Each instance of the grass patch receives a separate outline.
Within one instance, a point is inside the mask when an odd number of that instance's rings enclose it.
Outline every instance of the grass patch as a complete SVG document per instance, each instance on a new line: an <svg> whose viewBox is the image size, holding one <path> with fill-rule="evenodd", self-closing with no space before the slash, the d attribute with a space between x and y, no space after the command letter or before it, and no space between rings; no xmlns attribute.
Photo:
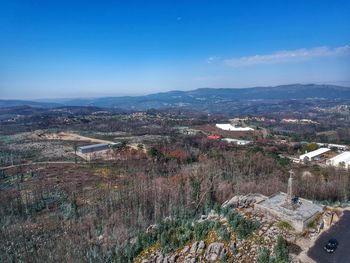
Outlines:
<svg viewBox="0 0 350 263"><path fill-rule="evenodd" d="M258 221L255 221L249 220L245 218L239 214L233 212L229 212L227 216L226 216L231 227L233 228L234 232L236 232L239 239L245 239L249 237L253 232L259 228L260 224Z"/></svg>
<svg viewBox="0 0 350 263"><path fill-rule="evenodd" d="M285 221L279 221L277 225L281 230L293 231L294 229L293 227L289 222Z"/></svg>

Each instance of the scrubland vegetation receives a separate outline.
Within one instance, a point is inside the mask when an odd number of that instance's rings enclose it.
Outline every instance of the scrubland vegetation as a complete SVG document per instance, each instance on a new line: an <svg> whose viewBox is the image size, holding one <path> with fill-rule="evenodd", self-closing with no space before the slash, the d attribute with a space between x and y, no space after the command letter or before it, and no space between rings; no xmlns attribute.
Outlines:
<svg viewBox="0 0 350 263"><path fill-rule="evenodd" d="M74 142L58 142L46 141L47 148L20 149L22 143L43 143L38 139L20 138L12 125L2 126L1 152L0 161L2 166L26 162L26 166L14 166L0 171L0 262L130 262L146 249L155 246L165 252L177 250L192 240L205 239L211 229L224 240L230 239L230 234L223 225L207 222L197 223L199 218L213 209L225 214L235 234L240 238L247 238L258 227L258 222L250 221L235 213L221 210L221 203L237 194L258 193L268 195L285 190L289 171L292 167L295 171L294 190L296 195L321 202L347 202L350 192L349 171L335 168L309 165L296 165L280 157L280 153L289 154L304 151L305 145L297 144L290 145L275 143L282 135L271 130L265 138L258 132L249 137L255 143L244 147L208 140L203 133L189 136L175 132L170 128L179 125L190 125L200 129L201 125L207 125L221 119L216 116L171 114L150 113L141 115L120 115L116 120L112 113L102 118L92 115L68 118L71 123L66 126L78 132L84 126L86 135L117 140L119 135L111 133L118 129L126 143L113 149L115 158L107 162L101 161L87 163L79 159L77 164L74 163ZM56 126L61 130L67 129L53 117L50 123L37 126L41 129L51 129ZM130 141L138 139L146 134L157 137L150 137L135 149L127 146ZM279 250L274 252L275 263L285 256L285 244L279 240ZM54 163L34 164L46 160L70 160L72 163ZM258 262L270 262L266 255L266 251L262 249ZM55 155L45 155L63 146L68 150ZM154 223L157 228L146 230ZM268 129L267 122L259 125ZM21 121L20 127L26 127Z"/></svg>
<svg viewBox="0 0 350 263"><path fill-rule="evenodd" d="M197 138L154 145L143 158L137 158L127 150L123 150L123 160L117 160L109 164L70 164L63 167L57 165L18 167L4 171L1 176L1 253L2 261L36 261L59 260L88 262L129 262L144 249L156 243L165 251L172 251L192 239L201 239L206 235L209 228L208 223L192 224L202 214L215 208L219 209L221 203L235 194L257 192L269 195L278 191L284 191L289 165L282 165L270 154L253 147L244 150L234 146L227 146ZM313 177L304 177L299 172L295 191L303 197L321 201L346 201L349 190L348 172L317 168ZM240 238L245 238L255 227L255 223L247 221L235 214L230 214L229 222ZM154 233L145 233L146 228L156 222L158 227ZM227 240L227 234L223 228L216 226L219 235Z"/></svg>

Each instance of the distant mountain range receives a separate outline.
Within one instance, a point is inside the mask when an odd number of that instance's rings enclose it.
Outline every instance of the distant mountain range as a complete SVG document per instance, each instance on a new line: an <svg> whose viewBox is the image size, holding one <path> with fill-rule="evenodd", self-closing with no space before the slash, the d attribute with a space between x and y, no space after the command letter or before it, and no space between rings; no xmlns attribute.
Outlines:
<svg viewBox="0 0 350 263"><path fill-rule="evenodd" d="M0 107L26 106L47 108L67 106L91 106L103 108L116 108L126 110L138 110L157 109L181 107L206 111L214 111L227 110L227 106L234 109L238 104L246 104L263 103L294 100L350 100L350 88L332 85L300 84L293 84L291 85L284 85L272 87L260 87L233 89L227 88L222 89L208 88L202 88L190 91L172 91L141 96L136 96L108 97L88 99L68 99L32 101L10 100L0 100Z"/></svg>
<svg viewBox="0 0 350 263"><path fill-rule="evenodd" d="M9 107L15 107L26 106L44 108L51 108L58 107L62 106L62 104L53 102L41 102L37 101L21 100L1 100L0 98L0 108Z"/></svg>

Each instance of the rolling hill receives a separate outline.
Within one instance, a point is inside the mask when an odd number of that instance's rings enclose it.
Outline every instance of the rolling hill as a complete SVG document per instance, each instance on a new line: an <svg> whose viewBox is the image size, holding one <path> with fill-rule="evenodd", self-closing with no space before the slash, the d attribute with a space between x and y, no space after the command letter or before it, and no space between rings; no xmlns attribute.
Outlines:
<svg viewBox="0 0 350 263"><path fill-rule="evenodd" d="M204 88L188 91L172 91L141 96L108 97L87 99L66 99L43 101L0 100L0 107L20 106L23 105L34 107L43 107L76 106L91 106L105 108L116 108L126 110L143 110L152 109L175 108L179 107L199 110L211 112L229 111L234 111L238 107L270 104L282 103L288 101L297 101L330 100L350 100L350 88L332 85L300 84L293 84L291 85L284 85L272 87L260 87L233 89L229 88L216 89L214 88Z"/></svg>

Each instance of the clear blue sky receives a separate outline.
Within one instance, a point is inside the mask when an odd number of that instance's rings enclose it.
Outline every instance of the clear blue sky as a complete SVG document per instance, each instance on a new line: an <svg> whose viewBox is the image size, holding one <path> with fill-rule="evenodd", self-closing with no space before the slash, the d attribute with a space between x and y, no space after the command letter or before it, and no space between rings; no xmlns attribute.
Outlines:
<svg viewBox="0 0 350 263"><path fill-rule="evenodd" d="M328 83L350 86L350 1L297 0L289 1L255 1L245 0L218 1L192 0L174 1L154 1L110 0L92 1L38 0L34 1L0 0L0 98L22 98L93 97L115 95L133 95L178 89L185 90L204 87L231 88L274 85L292 83Z"/></svg>

